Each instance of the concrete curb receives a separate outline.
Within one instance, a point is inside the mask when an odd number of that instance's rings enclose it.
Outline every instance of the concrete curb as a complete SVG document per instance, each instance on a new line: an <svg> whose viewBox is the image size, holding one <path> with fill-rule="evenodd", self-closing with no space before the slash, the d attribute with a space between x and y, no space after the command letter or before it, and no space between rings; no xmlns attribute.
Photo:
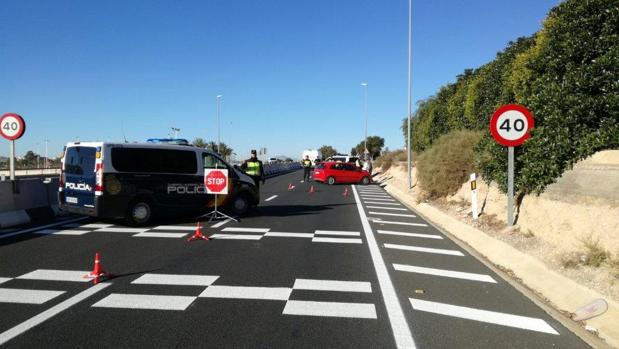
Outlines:
<svg viewBox="0 0 619 349"><path fill-rule="evenodd" d="M46 206L21 210L16 210L4 212L0 212L0 228L8 228L37 221L41 219L54 217L64 214L59 209L57 205L50 206Z"/></svg>
<svg viewBox="0 0 619 349"><path fill-rule="evenodd" d="M598 298L602 298L607 301L609 308L607 312L600 316L585 322L588 326L595 328L601 337L610 345L619 348L619 304L596 292L581 285L550 269L539 260L518 250L506 243L489 236L482 231L468 225L428 204L412 204L410 195L388 184L385 189L403 202L411 206L423 216L447 232L468 245L495 265L510 269L514 274L527 287L540 294L551 302L556 308L570 312ZM561 322L569 321L573 325L579 325L564 316Z"/></svg>

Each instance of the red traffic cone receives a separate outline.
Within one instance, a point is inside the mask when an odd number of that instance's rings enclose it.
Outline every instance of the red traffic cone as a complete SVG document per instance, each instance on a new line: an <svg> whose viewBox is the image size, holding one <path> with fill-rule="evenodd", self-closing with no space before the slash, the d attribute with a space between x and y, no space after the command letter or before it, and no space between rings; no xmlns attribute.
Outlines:
<svg viewBox="0 0 619 349"><path fill-rule="evenodd" d="M314 187L312 184L309 191L309 193L314 193L315 191Z"/></svg>
<svg viewBox="0 0 619 349"><path fill-rule="evenodd" d="M102 270L100 259L100 255L98 251L97 253L96 251L94 264L93 269L94 270L82 277L86 278L92 278L94 284L98 284L100 282L100 278L103 277L111 277L112 275Z"/></svg>
<svg viewBox="0 0 619 349"><path fill-rule="evenodd" d="M294 186L290 183L288 187L288 191L290 191L294 189L296 187Z"/></svg>
<svg viewBox="0 0 619 349"><path fill-rule="evenodd" d="M345 187L345 189L343 195L345 197L349 197L349 192L348 187Z"/></svg>
<svg viewBox="0 0 619 349"><path fill-rule="evenodd" d="M204 235L201 230L202 226L201 228L200 222L198 222L197 225L196 229L193 235L187 239L188 242L193 241L198 239L207 240L207 241L211 239L210 238Z"/></svg>

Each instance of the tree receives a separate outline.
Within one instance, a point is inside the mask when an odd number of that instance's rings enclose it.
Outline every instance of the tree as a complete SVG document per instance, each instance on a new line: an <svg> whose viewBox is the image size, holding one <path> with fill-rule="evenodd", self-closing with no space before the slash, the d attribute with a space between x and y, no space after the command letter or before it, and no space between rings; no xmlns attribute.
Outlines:
<svg viewBox="0 0 619 349"><path fill-rule="evenodd" d="M356 156L357 155L357 151L355 147L353 147L350 152L351 157L352 156Z"/></svg>
<svg viewBox="0 0 619 349"><path fill-rule="evenodd" d="M337 150L331 146L329 145L323 145L323 146L319 148L319 151L325 159L333 156L337 154Z"/></svg>
<svg viewBox="0 0 619 349"><path fill-rule="evenodd" d="M201 148L205 148L207 147L207 143L206 142L203 138L198 137L194 139L192 143L193 146Z"/></svg>
<svg viewBox="0 0 619 349"><path fill-rule="evenodd" d="M367 147L372 159L374 159L380 155L384 144L384 138L377 136L369 136L367 139ZM365 142L361 141L355 148L357 154L359 155L364 154L365 146Z"/></svg>
<svg viewBox="0 0 619 349"><path fill-rule="evenodd" d="M205 148L217 153L227 159L233 154L233 149L229 147L224 143L222 141L221 145L221 149L218 149L218 145L216 141L211 141L206 144Z"/></svg>

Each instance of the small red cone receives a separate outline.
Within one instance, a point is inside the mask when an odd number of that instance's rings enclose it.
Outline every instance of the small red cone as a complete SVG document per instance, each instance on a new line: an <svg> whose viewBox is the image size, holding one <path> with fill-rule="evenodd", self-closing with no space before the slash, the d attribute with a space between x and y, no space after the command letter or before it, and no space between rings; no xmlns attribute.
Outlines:
<svg viewBox="0 0 619 349"><path fill-rule="evenodd" d="M348 187L345 187L345 189L343 195L345 197L349 197L349 192Z"/></svg>
<svg viewBox="0 0 619 349"><path fill-rule="evenodd" d="M290 183L288 187L288 191L290 191L294 189L296 187L294 186Z"/></svg>
<svg viewBox="0 0 619 349"><path fill-rule="evenodd" d="M202 228L199 221L197 224L197 225L196 229L193 235L186 240L189 242L200 239L209 241L211 239L209 238L202 233L201 228Z"/></svg>
<svg viewBox="0 0 619 349"><path fill-rule="evenodd" d="M312 184L309 191L309 193L314 193L315 191L314 187Z"/></svg>
<svg viewBox="0 0 619 349"><path fill-rule="evenodd" d="M94 270L82 277L86 278L92 278L94 284L98 284L100 282L100 278L103 277L111 277L112 275L102 270L100 259L100 255L98 251L97 253L96 251L94 264L93 269Z"/></svg>

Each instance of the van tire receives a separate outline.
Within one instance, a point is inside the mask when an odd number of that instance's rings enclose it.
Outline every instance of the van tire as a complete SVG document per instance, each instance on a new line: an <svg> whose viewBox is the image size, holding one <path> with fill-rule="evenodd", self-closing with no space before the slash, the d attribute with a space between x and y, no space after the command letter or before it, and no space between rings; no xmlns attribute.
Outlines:
<svg viewBox="0 0 619 349"><path fill-rule="evenodd" d="M252 206L249 197L246 193L240 193L234 197L230 204L230 208L235 215L240 216L245 215L249 211Z"/></svg>
<svg viewBox="0 0 619 349"><path fill-rule="evenodd" d="M367 185L371 182L370 181L369 177L365 176L367 177L363 177L361 181L361 184L366 185Z"/></svg>
<svg viewBox="0 0 619 349"><path fill-rule="evenodd" d="M127 212L126 219L130 225L140 226L148 224L151 220L153 216L153 205L148 199L138 198L131 202L128 208Z"/></svg>
<svg viewBox="0 0 619 349"><path fill-rule="evenodd" d="M331 176L327 178L327 183L330 185L334 185L336 182L334 177L332 176Z"/></svg>

